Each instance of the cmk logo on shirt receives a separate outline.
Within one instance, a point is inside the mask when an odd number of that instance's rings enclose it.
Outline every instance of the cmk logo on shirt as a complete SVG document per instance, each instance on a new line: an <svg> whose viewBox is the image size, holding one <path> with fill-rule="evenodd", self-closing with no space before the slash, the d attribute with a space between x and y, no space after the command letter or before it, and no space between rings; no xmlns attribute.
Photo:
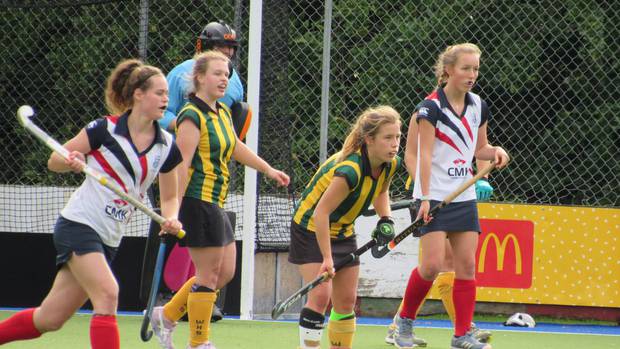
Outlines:
<svg viewBox="0 0 620 349"><path fill-rule="evenodd" d="M130 217L132 213L132 207L127 203L129 202L119 199L115 199L111 203L106 204L105 211L106 215L116 221L121 222L128 222Z"/></svg>
<svg viewBox="0 0 620 349"><path fill-rule="evenodd" d="M471 168L466 166L467 162L465 160L456 158L453 162L453 165L455 165L448 168L448 175L453 178L463 178L467 176L469 174L473 174L473 172Z"/></svg>

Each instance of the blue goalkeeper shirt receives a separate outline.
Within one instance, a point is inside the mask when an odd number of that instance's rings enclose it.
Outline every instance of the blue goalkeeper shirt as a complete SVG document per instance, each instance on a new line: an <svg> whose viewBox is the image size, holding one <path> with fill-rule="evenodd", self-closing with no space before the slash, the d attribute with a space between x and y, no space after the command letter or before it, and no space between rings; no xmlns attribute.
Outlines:
<svg viewBox="0 0 620 349"><path fill-rule="evenodd" d="M169 72L166 78L168 83L169 93L169 102L163 118L159 120L161 127L167 130L172 120L176 117L178 113L188 100L188 89L190 85L192 72L195 61L193 59L189 59L178 65ZM244 92L242 83L237 72L233 69L229 78L229 83L225 95L219 101L230 108L233 103L243 101Z"/></svg>

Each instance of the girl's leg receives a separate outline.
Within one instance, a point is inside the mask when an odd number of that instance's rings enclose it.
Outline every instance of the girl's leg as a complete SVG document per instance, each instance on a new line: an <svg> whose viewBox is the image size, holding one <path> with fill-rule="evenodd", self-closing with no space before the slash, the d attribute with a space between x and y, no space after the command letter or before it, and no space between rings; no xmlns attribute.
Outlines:
<svg viewBox="0 0 620 349"><path fill-rule="evenodd" d="M333 281L332 300L332 309L328 326L328 333L330 341L330 345L332 349L351 349L356 326L356 321L354 309L356 300L359 271L359 266L353 266L344 268L338 271Z"/></svg>
<svg viewBox="0 0 620 349"><path fill-rule="evenodd" d="M118 284L107 262L105 256L101 253L94 252L81 255L74 254L67 264L72 273L77 281L86 292L93 306L93 316L91 320L90 331L91 347L94 349L116 349L120 348L120 337L116 317L116 311L118 303L118 297L119 289Z"/></svg>
<svg viewBox="0 0 620 349"><path fill-rule="evenodd" d="M332 279L324 282L309 292L306 303L300 313L299 326L300 348L304 349L309 348L319 348L324 326L325 312L330 300L332 287ZM305 284L312 281L318 276L321 263L308 263L299 265L299 270Z"/></svg>
<svg viewBox="0 0 620 349"><path fill-rule="evenodd" d="M232 267L223 265L231 261L223 257L227 250L230 254L230 248L235 248L234 242L223 247L190 247L189 250L196 269L196 275L195 282L190 291L187 304L188 314L190 329L190 347L196 347L209 341L210 321L216 297L216 292L221 270L226 270Z"/></svg>
<svg viewBox="0 0 620 349"><path fill-rule="evenodd" d="M476 293L475 270L475 254L478 242L478 232L462 232L460 233L450 233L450 241L453 252L455 271L455 277L453 289L453 300L455 308L455 336L463 336L470 328L474 313Z"/></svg>
<svg viewBox="0 0 620 349"><path fill-rule="evenodd" d="M403 307L401 311L401 318L415 319L418 309L424 300L432 285L435 278L441 269L444 259L446 233L438 231L423 235L420 240L422 254L419 267L413 270L409 279L403 300Z"/></svg>
<svg viewBox="0 0 620 349"><path fill-rule="evenodd" d="M12 341L30 339L39 337L43 333L60 329L65 322L84 304L87 299L86 293L79 285L66 266L59 270L54 281L52 288L42 303L38 308L27 309L16 314L0 323L0 344L8 343Z"/></svg>

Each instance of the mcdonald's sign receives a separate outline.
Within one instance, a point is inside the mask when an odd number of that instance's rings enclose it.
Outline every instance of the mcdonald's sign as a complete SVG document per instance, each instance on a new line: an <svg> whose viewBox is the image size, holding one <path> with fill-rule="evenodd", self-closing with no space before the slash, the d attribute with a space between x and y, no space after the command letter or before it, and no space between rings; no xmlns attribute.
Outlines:
<svg viewBox="0 0 620 349"><path fill-rule="evenodd" d="M478 286L491 287L528 289L532 284L533 249L534 227L533 221L519 220L480 219L482 233L479 237L478 248L476 254L476 277Z"/></svg>

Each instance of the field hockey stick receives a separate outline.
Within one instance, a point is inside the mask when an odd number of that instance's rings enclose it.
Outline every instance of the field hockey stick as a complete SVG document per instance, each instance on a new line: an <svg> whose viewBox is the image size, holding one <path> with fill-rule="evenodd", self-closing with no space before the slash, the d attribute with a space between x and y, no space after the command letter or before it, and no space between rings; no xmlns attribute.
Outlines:
<svg viewBox="0 0 620 349"><path fill-rule="evenodd" d="M315 279L308 283L285 300L277 304L273 307L271 315L274 320L284 313L287 309L302 297L309 293L313 289L325 281L328 280L329 276L327 272L324 272ZM345 257L333 266L336 272L346 265L356 260L364 253L374 246L378 243L374 239L369 241L364 245Z"/></svg>
<svg viewBox="0 0 620 349"><path fill-rule="evenodd" d="M144 316L141 324L140 335L142 341L147 342L153 337L153 331L149 329L150 322L154 306L155 306L157 294L159 289L159 285L163 269L166 249L166 244L165 237L161 236L152 280L150 292Z"/></svg>
<svg viewBox="0 0 620 349"><path fill-rule="evenodd" d="M402 200L394 202L390 205L390 207L392 211L410 207L414 205L414 200ZM372 209L368 209L362 212L363 217L364 216L374 216L376 213L376 211L373 207Z"/></svg>
<svg viewBox="0 0 620 349"><path fill-rule="evenodd" d="M69 151L54 139L32 122L30 119L34 115L34 111L31 106L23 105L17 111L18 120L23 127L52 150L60 155L65 159L69 159ZM100 184L111 190L122 199L128 202L158 223L163 224L167 219L156 213L142 202L125 192L119 187L95 170L84 163L81 171L97 180ZM176 235L179 239L185 237L185 231L181 229Z"/></svg>
<svg viewBox="0 0 620 349"><path fill-rule="evenodd" d="M392 250L409 235L413 235L415 237L420 237L420 233L419 228L425 224L423 219L421 218L412 223L387 244L382 246L379 248L373 248L371 252L374 258L380 258L384 256ZM470 179L465 182L453 192L446 197L442 202L430 209L429 216L433 216L435 214L441 209L447 205L464 192L468 188L492 171L496 166L493 160L490 164Z"/></svg>

